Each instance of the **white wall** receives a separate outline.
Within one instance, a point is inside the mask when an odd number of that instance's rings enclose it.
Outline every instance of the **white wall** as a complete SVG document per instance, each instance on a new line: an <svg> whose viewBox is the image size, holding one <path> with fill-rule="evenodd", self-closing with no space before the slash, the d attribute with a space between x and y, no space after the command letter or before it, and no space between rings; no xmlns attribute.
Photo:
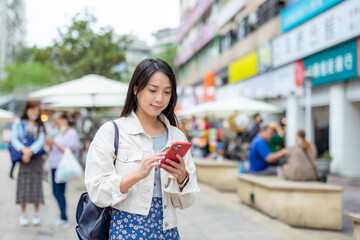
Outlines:
<svg viewBox="0 0 360 240"><path fill-rule="evenodd" d="M330 87L330 100L329 113L330 117L329 136L329 143L330 153L333 158L331 164L331 172L350 177L360 177L360 124L359 126L360 118L360 102L351 102L346 99L346 83L343 82L335 84Z"/></svg>

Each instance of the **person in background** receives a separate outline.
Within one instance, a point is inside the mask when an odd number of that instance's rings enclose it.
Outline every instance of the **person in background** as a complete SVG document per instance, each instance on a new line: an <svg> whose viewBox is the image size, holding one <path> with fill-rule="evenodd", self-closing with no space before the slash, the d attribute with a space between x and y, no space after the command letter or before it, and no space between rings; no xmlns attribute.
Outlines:
<svg viewBox="0 0 360 240"><path fill-rule="evenodd" d="M258 113L257 113L253 115L254 124L248 135L249 142L251 142L254 137L259 133L261 126L262 120L263 122L262 116Z"/></svg>
<svg viewBox="0 0 360 240"><path fill-rule="evenodd" d="M287 164L283 165L279 175L286 179L290 180L301 181L316 181L318 176L317 171L316 162L317 156L317 152L316 147L312 144L306 141L305 137L305 133L302 129L297 132L296 139L297 145L288 148L287 159Z"/></svg>
<svg viewBox="0 0 360 240"><path fill-rule="evenodd" d="M75 157L79 157L79 151L80 143L78 134L74 128L72 128L73 123L68 115L64 113L55 113L53 117L55 124L59 130L58 134L56 135L54 139L48 139L47 143L51 148L49 156L50 168L51 166L52 180L53 194L56 199L61 213L59 218L55 219L52 223L54 227L61 228L65 228L70 226L66 212L66 200L65 195L66 183L55 183L55 176L56 170L59 164L64 152L67 147L74 153Z"/></svg>
<svg viewBox="0 0 360 240"><path fill-rule="evenodd" d="M249 153L250 171L252 173L262 175L277 175L277 168L269 165L275 162L280 158L286 155L287 151L285 148L275 153L271 153L268 147L267 143L272 137L274 132L273 129L268 126L263 126L260 130L259 134L254 137L250 145Z"/></svg>
<svg viewBox="0 0 360 240"><path fill-rule="evenodd" d="M267 142L267 144L271 153L274 153L278 151L282 148L282 144L284 139L284 132L282 128L277 124L275 122L271 122L269 125L269 127L273 129L274 133L273 136L269 142Z"/></svg>
<svg viewBox="0 0 360 240"><path fill-rule="evenodd" d="M44 147L46 130L43 122L41 119L41 113L40 102L36 100L28 100L25 108L20 118L15 120L12 126L12 132L11 143L15 149L23 153L22 160L18 175L17 184L16 203L21 205L21 214L19 220L20 226L27 226L29 223L28 217L26 213L26 204L29 203L35 204L35 212L32 219L32 225L40 225L40 218L39 213L40 203L44 203L42 183L43 175L43 163L44 159L42 155L32 159L32 155L37 154ZM33 138L35 141L31 146L27 147L19 140L27 136Z"/></svg>

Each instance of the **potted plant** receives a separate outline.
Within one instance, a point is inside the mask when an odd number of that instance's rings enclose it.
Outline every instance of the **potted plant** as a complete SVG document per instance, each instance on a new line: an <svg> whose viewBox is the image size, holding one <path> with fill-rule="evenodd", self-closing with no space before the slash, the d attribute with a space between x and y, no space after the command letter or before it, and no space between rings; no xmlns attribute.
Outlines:
<svg viewBox="0 0 360 240"><path fill-rule="evenodd" d="M317 160L317 168L321 175L327 175L329 173L330 169L330 163L332 158L328 150L327 150L322 154L321 154L319 158Z"/></svg>

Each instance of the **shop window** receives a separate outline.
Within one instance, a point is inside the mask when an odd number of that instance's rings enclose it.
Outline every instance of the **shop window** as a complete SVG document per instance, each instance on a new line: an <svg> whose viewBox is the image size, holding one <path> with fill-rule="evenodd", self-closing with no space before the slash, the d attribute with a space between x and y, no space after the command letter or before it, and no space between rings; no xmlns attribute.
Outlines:
<svg viewBox="0 0 360 240"><path fill-rule="evenodd" d="M281 10L285 7L285 0L268 0L262 4L259 8L258 12L259 22L259 26L263 25L264 24L279 14Z"/></svg>
<svg viewBox="0 0 360 240"><path fill-rule="evenodd" d="M232 47L233 43L236 42L236 36L233 31L230 31L224 35L221 39L221 48L220 46L221 52L224 52L228 50Z"/></svg>

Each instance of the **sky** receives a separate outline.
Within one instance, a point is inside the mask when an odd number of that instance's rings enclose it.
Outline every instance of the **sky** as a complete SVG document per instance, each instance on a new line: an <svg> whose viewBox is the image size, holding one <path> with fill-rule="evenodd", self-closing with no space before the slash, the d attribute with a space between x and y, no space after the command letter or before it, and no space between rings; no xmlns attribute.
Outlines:
<svg viewBox="0 0 360 240"><path fill-rule="evenodd" d="M180 18L180 11L179 0L25 0L26 22L26 42L28 46L32 46L45 47L51 45L53 41L58 35L58 28L70 25L72 17L78 12L82 12L86 9L98 19L97 26L99 27L112 26L116 34L133 34L139 37L139 39L147 41L150 45L154 43L153 33L160 29L169 27L171 28L179 26Z"/></svg>

